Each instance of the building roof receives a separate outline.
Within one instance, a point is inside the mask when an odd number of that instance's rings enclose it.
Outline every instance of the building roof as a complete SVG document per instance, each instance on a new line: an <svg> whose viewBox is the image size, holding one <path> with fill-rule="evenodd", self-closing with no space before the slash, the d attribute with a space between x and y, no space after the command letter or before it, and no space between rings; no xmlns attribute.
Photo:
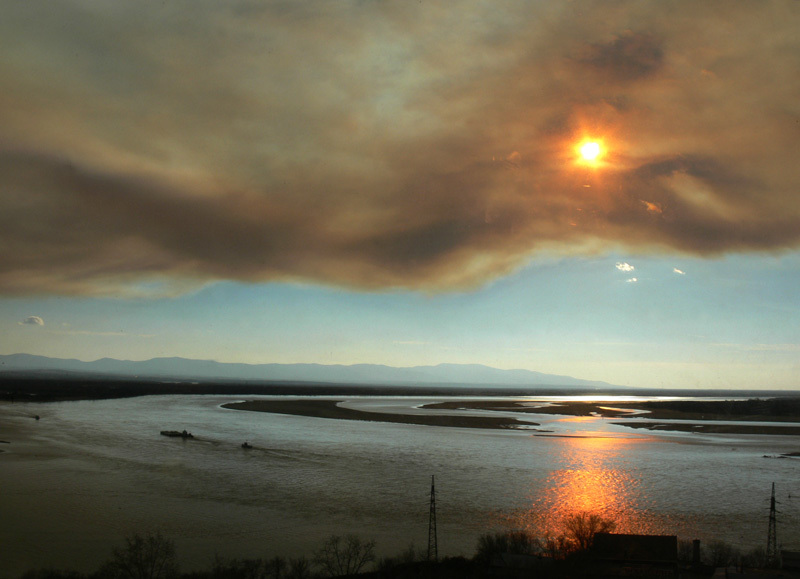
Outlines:
<svg viewBox="0 0 800 579"><path fill-rule="evenodd" d="M675 563L677 559L677 536L671 535L642 535L597 533L594 538L592 554L596 560L656 563Z"/></svg>

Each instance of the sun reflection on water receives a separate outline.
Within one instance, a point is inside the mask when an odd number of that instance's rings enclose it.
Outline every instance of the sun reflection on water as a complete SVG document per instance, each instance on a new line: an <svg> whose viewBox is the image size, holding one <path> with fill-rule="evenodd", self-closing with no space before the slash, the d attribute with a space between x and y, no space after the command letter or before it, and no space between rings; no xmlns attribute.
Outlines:
<svg viewBox="0 0 800 579"><path fill-rule="evenodd" d="M647 499L630 467L619 468L619 462L625 460L626 452L630 445L643 443L642 439L611 436L599 432L592 436L568 436L560 439L561 445L560 452L553 458L557 463L547 479L536 485L527 508L519 510L507 518L505 526L516 529L523 529L541 536L553 536L563 532L565 519L579 513L596 514L615 523L615 532L628 533L659 533L664 531L659 523L647 514ZM592 419L588 417L574 417L575 420Z"/></svg>

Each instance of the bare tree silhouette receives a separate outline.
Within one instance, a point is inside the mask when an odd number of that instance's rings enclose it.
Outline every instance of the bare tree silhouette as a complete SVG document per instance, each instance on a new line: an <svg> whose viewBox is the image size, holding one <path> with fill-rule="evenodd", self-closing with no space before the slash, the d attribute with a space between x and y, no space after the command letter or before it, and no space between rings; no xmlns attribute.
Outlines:
<svg viewBox="0 0 800 579"><path fill-rule="evenodd" d="M592 514L585 512L581 512L565 518L564 525L567 537L574 542L576 550L581 551L585 551L591 547L597 533L612 531L616 526L614 522L597 514Z"/></svg>
<svg viewBox="0 0 800 579"><path fill-rule="evenodd" d="M178 568L174 543L159 533L143 535L136 534L126 537L126 545L121 548L114 548L112 558L104 567L103 571L108 577L116 579L170 579L178 576Z"/></svg>
<svg viewBox="0 0 800 579"><path fill-rule="evenodd" d="M314 560L330 577L334 577L359 573L365 565L375 560L374 550L376 545L374 541L363 542L358 536L350 534L345 537L334 535L327 539L320 550L315 552Z"/></svg>

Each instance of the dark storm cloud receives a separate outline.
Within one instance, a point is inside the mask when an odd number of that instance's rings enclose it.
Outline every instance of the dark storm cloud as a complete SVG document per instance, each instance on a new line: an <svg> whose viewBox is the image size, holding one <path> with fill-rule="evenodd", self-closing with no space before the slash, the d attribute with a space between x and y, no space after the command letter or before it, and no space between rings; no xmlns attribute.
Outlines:
<svg viewBox="0 0 800 579"><path fill-rule="evenodd" d="M33 0L0 7L0 247L0 291L6 293L106 294L147 292L152 286L177 291L213 280L299 280L369 289L396 287L435 290L463 287L507 273L542 252L572 254L627 246L635 250L712 255L732 251L780 250L800 245L800 208L795 153L799 137L800 6L790 3L726 4L688 2L470 3L453 12L445 2L172 2L154 5L67 0L54 4ZM590 168L577 163L575 145L584 137L600 138L608 149L600 167Z"/></svg>

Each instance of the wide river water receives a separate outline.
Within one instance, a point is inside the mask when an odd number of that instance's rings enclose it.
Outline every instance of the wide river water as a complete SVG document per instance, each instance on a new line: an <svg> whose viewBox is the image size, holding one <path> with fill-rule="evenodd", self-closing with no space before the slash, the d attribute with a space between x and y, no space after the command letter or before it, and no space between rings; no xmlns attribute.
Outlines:
<svg viewBox="0 0 800 579"><path fill-rule="evenodd" d="M208 568L216 554L228 557L310 556L329 535L354 533L376 541L379 554L394 555L412 544L427 548L431 474L435 475L439 555L472 555L479 535L490 530L527 528L540 533L557 532L563 516L580 511L596 512L617 521L617 531L675 534L682 539L725 540L745 549L766 545L771 485L775 483L778 502L778 540L785 548L800 549L800 458L765 458L800 450L797 436L718 435L659 432L626 428L599 417L519 415L551 431L467 429L324 419L223 409L220 405L242 399L229 396L156 396L117 400L0 405L0 457L0 577L16 577L29 568L51 567L94 570L128 534L158 531L175 541L183 569ZM372 411L417 412L420 405L443 399L350 397L345 405ZM193 440L163 437L160 430L192 431ZM605 397L611 406L622 398ZM255 448L240 448L245 439Z"/></svg>

